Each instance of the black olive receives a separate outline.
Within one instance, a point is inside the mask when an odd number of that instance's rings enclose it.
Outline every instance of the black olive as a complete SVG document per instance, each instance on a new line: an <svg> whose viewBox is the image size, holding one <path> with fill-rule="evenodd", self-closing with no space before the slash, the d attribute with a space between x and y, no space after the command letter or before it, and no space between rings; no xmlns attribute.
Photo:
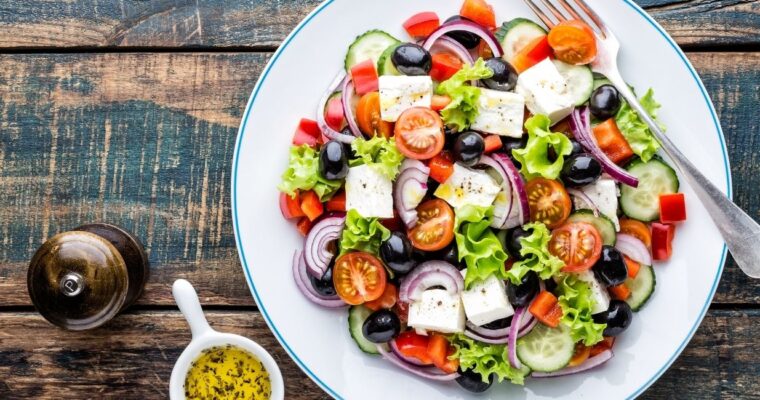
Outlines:
<svg viewBox="0 0 760 400"><path fill-rule="evenodd" d="M507 282L506 292L510 303L515 307L522 307L528 305L530 302L536 295L539 291L539 279L537 274L533 271L529 271L522 279L520 285L515 285L510 281Z"/></svg>
<svg viewBox="0 0 760 400"><path fill-rule="evenodd" d="M512 151L518 149L522 149L526 147L528 139L528 135L524 135L520 138L512 138L506 137L502 138L503 147L503 151L509 156L517 168L520 169L521 165L514 157Z"/></svg>
<svg viewBox="0 0 760 400"><path fill-rule="evenodd" d="M519 261L524 259L520 251L522 247L521 240L519 240L523 238L529 236L532 232L524 229L520 226L508 231L506 237L506 241L505 246L507 251L511 257Z"/></svg>
<svg viewBox="0 0 760 400"><path fill-rule="evenodd" d="M511 91L516 85L518 75L513 66L501 58L495 57L486 60L486 66L494 72L493 77L482 80L486 87L494 90L505 91Z"/></svg>
<svg viewBox="0 0 760 400"><path fill-rule="evenodd" d="M483 325L481 326L486 329L493 330L508 328L511 324L513 318L511 316L509 317L493 321L487 324Z"/></svg>
<svg viewBox="0 0 760 400"><path fill-rule="evenodd" d="M565 162L560 176L564 184L569 187L578 187L587 185L596 181L602 175L602 166L596 159L587 154L580 154L569 157Z"/></svg>
<svg viewBox="0 0 760 400"><path fill-rule="evenodd" d="M615 116L622 104L619 92L614 86L607 84L608 85L603 85L594 90L589 101L590 112L599 120L606 120Z"/></svg>
<svg viewBox="0 0 760 400"><path fill-rule="evenodd" d="M456 378L456 381L461 387L470 392L476 393L480 393L484 392L490 388L494 381L493 375L488 378L487 382L483 382L482 376L473 370L464 370L459 369L459 377Z"/></svg>
<svg viewBox="0 0 760 400"><path fill-rule="evenodd" d="M630 307L626 302L619 300L611 300L608 310L594 315L592 317L595 323L604 324L608 324L603 333L604 336L616 336L622 333L630 326L633 317L633 313Z"/></svg>
<svg viewBox="0 0 760 400"><path fill-rule="evenodd" d="M390 269L399 274L406 274L417 264L412 256L413 247L406 235L400 232L393 232L388 240L382 243L380 247L380 256L382 260Z"/></svg>
<svg viewBox="0 0 760 400"><path fill-rule="evenodd" d="M553 145L549 144L547 147L547 159L550 163L554 163L558 159L558 155Z"/></svg>
<svg viewBox="0 0 760 400"><path fill-rule="evenodd" d="M472 167L478 163L485 150L485 144L481 135L475 132L469 131L471 132L465 132L459 135L456 140L453 147L452 152L455 160L465 166Z"/></svg>
<svg viewBox="0 0 760 400"><path fill-rule="evenodd" d="M604 285L611 286L615 286L624 283L628 275L627 267L624 259L621 253L612 246L604 245L602 250L600 259L594 264L593 269L595 275Z"/></svg>
<svg viewBox="0 0 760 400"><path fill-rule="evenodd" d="M466 266L458 261L458 253L456 245L453 241L450 245L441 250L430 252L426 252L415 248L413 251L413 259L419 263L432 260L440 260L451 264L461 270L465 268Z"/></svg>
<svg viewBox="0 0 760 400"><path fill-rule="evenodd" d="M333 271L332 264L320 279L309 275L309 279L313 288L321 295L326 296L335 296L337 293L334 285L332 273Z"/></svg>
<svg viewBox="0 0 760 400"><path fill-rule="evenodd" d="M479 45L480 41L480 37L473 33L462 31L456 31L445 34L461 44L468 49L473 49ZM444 24L449 22L463 20L470 21L469 19L462 17L458 15L454 15L446 20Z"/></svg>
<svg viewBox="0 0 760 400"><path fill-rule="evenodd" d="M575 155L580 154L584 152L584 148L582 146L578 141L571 139L572 149L571 155Z"/></svg>
<svg viewBox="0 0 760 400"><path fill-rule="evenodd" d="M550 278L551 279L544 280L544 283L547 291L552 292L556 289L558 285L554 279Z"/></svg>
<svg viewBox="0 0 760 400"><path fill-rule="evenodd" d="M428 75L432 67L432 57L430 53L422 47L416 44L406 43L396 47L391 56L392 63L398 71L405 75Z"/></svg>
<svg viewBox="0 0 760 400"><path fill-rule="evenodd" d="M364 322L362 326L362 333L367 340L374 343L386 343L398 335L400 331L400 321L397 315L391 311L386 309L382 309L372 313Z"/></svg>
<svg viewBox="0 0 760 400"><path fill-rule="evenodd" d="M336 180L345 178L348 172L348 155L343 144L335 140L331 140L324 144L320 150L319 157L319 170L322 177L329 180Z"/></svg>

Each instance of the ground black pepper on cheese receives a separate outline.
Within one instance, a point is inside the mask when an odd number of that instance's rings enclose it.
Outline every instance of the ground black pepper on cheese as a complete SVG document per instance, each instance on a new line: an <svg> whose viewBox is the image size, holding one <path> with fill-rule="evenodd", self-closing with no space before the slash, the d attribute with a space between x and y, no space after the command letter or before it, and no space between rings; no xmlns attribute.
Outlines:
<svg viewBox="0 0 760 400"><path fill-rule="evenodd" d="M234 399L265 400L271 398L271 385L269 375L261 362L251 353L238 347L230 345L208 348L192 363L185 379L184 389L186 399L217 399L221 400Z"/></svg>

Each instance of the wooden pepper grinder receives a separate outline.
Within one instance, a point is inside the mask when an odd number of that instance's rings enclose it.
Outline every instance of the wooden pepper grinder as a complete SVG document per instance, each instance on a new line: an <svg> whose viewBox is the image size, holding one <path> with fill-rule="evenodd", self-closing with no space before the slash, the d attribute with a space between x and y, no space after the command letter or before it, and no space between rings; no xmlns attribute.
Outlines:
<svg viewBox="0 0 760 400"><path fill-rule="evenodd" d="M27 281L28 292L38 312L51 323L68 330L87 330L103 325L136 301L142 292L149 273L148 259L143 247L137 238L124 229L110 224L96 223L80 226L73 230L55 235L43 244L33 256L28 270Z"/></svg>

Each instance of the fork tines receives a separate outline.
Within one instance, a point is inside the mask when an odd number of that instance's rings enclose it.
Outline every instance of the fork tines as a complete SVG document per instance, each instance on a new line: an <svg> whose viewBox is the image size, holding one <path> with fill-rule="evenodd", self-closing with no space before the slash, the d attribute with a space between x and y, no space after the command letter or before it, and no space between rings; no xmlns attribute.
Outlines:
<svg viewBox="0 0 760 400"><path fill-rule="evenodd" d="M571 0L575 3L576 7L572 6L567 0L540 0L549 12L549 14L538 4L536 0L523 0L547 27L551 28L560 22L572 19L580 20L584 21L599 32L603 37L606 36L607 28L598 15L584 0ZM558 3L562 9L556 6L553 2Z"/></svg>

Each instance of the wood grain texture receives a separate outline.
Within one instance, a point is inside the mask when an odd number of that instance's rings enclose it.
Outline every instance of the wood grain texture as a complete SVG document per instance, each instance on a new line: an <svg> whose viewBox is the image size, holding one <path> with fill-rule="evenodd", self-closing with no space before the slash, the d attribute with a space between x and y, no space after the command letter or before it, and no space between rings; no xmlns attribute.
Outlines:
<svg viewBox="0 0 760 400"><path fill-rule="evenodd" d="M251 0L230 2L221 0L101 0L95 3L85 0L45 0L41 1L9 1L0 3L0 48L58 48L169 47L174 48L189 47L258 49L276 47L294 26L319 4L319 0L299 0L289 1ZM692 46L705 45L719 46L760 44L760 0L635 0L654 16L680 44Z"/></svg>
<svg viewBox="0 0 760 400"><path fill-rule="evenodd" d="M166 399L171 368L190 338L188 327L179 312L152 311L124 314L99 330L83 333L65 332L51 327L38 315L30 313L12 315L0 314L0 398L33 398L38 399L91 398L94 393L105 398L132 399ZM756 360L760 345L756 338L760 311L710 311L692 342L674 365L642 398L647 399L673 398L674 394L686 396L690 399L723 399L756 398L760 390ZM248 336L270 350L280 366L286 382L286 398L297 400L329 398L304 375L276 342L257 312L207 312L211 325L216 329Z"/></svg>
<svg viewBox="0 0 760 400"><path fill-rule="evenodd" d="M144 240L150 256L151 278L141 304L172 305L170 283L181 276L192 281L206 304L249 305L254 304L242 278L232 228L229 197L229 172L238 121L253 85L269 55L262 54L117 54L83 55L11 55L0 60L0 184L0 305L29 305L25 284L26 264L37 247L49 236L88 221L101 220L123 225ZM760 149L760 114L754 112L760 98L760 54L726 53L695 53L690 55L714 100L728 139L728 149L733 165L735 200L754 217L760 217L760 181L758 153L749 149ZM752 304L760 302L760 287L738 271L730 261L717 295L717 302Z"/></svg>

